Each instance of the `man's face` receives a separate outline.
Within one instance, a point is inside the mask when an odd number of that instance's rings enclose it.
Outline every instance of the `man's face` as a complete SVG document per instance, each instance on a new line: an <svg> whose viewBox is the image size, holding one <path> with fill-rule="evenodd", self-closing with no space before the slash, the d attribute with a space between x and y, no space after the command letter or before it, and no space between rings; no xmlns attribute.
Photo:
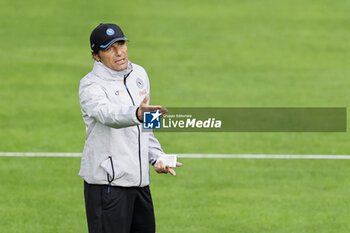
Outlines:
<svg viewBox="0 0 350 233"><path fill-rule="evenodd" d="M128 49L125 41L117 41L104 50L100 50L99 49L98 54L93 54L93 55L95 59L100 61L105 65L111 69L118 71L121 71L126 69L128 64Z"/></svg>

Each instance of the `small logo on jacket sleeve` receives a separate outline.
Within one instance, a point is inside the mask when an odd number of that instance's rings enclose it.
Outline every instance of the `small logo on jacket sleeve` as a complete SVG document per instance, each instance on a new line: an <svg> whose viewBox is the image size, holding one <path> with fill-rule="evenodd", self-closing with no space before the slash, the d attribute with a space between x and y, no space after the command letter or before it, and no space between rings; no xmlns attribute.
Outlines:
<svg viewBox="0 0 350 233"><path fill-rule="evenodd" d="M161 114L158 109L156 112L144 112L144 118L143 116L144 121L143 126L144 129L157 129L161 128Z"/></svg>

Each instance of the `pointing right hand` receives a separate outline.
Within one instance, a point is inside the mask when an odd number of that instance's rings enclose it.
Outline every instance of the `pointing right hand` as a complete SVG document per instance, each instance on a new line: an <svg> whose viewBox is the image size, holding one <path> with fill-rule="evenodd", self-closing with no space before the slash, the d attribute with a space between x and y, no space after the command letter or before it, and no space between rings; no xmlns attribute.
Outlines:
<svg viewBox="0 0 350 233"><path fill-rule="evenodd" d="M143 123L143 113L149 111L155 111L159 110L161 112L161 116L165 115L168 111L167 109L159 105L148 105L148 101L149 99L148 95L147 95L142 102L138 109L137 113L138 119L142 121Z"/></svg>

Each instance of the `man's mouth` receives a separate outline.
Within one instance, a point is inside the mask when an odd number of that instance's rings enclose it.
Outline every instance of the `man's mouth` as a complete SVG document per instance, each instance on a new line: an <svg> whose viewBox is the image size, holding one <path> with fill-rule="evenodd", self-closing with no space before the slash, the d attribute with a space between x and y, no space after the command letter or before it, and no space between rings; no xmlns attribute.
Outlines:
<svg viewBox="0 0 350 233"><path fill-rule="evenodd" d="M124 58L116 60L116 63L119 64L123 64L127 61L125 60L127 59Z"/></svg>

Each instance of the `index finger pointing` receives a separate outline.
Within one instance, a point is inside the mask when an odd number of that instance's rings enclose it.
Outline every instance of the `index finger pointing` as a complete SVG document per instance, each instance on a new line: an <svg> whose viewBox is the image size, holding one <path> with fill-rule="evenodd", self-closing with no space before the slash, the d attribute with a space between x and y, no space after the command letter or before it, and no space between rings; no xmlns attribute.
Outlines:
<svg viewBox="0 0 350 233"><path fill-rule="evenodd" d="M176 166L179 167L181 167L183 164L179 162L176 162Z"/></svg>

